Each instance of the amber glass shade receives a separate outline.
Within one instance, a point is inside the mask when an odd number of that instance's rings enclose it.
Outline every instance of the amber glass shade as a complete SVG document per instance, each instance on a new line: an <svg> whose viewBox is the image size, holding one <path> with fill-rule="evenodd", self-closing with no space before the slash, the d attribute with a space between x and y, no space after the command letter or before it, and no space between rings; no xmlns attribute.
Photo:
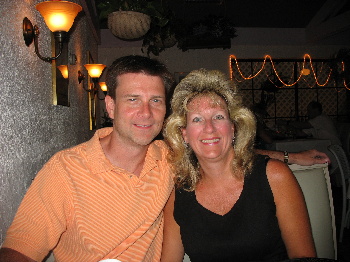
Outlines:
<svg viewBox="0 0 350 262"><path fill-rule="evenodd" d="M70 2L66 1L46 1L36 5L36 8L41 14L44 18L45 22L50 30L53 32L59 31L63 31L68 32L72 26L75 18L82 9L80 5Z"/></svg>
<svg viewBox="0 0 350 262"><path fill-rule="evenodd" d="M68 66L66 65L59 65L61 66L57 66L57 67L60 71L62 75L65 79L68 79Z"/></svg>
<svg viewBox="0 0 350 262"><path fill-rule="evenodd" d="M107 86L105 82L99 82L100 87L102 91L107 92L108 90Z"/></svg>
<svg viewBox="0 0 350 262"><path fill-rule="evenodd" d="M87 70L90 77L95 78L99 78L103 71L106 66L107 65L99 64L86 64L84 65Z"/></svg>

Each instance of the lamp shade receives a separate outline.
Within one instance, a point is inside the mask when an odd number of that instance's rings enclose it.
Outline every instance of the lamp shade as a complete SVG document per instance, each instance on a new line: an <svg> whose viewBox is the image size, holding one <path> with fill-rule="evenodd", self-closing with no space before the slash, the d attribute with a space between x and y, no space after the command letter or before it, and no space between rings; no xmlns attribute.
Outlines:
<svg viewBox="0 0 350 262"><path fill-rule="evenodd" d="M57 67L60 71L63 77L63 78L68 79L68 66L66 65L59 65L61 66L57 66Z"/></svg>
<svg viewBox="0 0 350 262"><path fill-rule="evenodd" d="M99 82L100 87L103 92L107 92L108 90L107 86L105 82Z"/></svg>
<svg viewBox="0 0 350 262"><path fill-rule="evenodd" d="M84 66L87 70L90 77L95 78L99 78L102 73L102 72L106 66L107 65L101 64L85 64Z"/></svg>
<svg viewBox="0 0 350 262"><path fill-rule="evenodd" d="M44 18L45 22L50 30L53 32L62 31L68 32L72 26L75 18L82 9L80 5L70 2L66 1L45 1L47 2L42 2L36 5L36 8L41 14Z"/></svg>

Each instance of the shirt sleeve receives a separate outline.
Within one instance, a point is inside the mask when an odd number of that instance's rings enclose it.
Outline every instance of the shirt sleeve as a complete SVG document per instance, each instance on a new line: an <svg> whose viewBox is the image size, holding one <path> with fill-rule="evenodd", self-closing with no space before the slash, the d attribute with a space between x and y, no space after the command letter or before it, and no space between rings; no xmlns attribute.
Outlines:
<svg viewBox="0 0 350 262"><path fill-rule="evenodd" d="M40 261L55 247L61 235L66 229L72 209L72 202L70 197L68 180L64 175L64 169L56 159L51 159L36 176L24 197L15 216L14 220L9 229L3 246L16 250L35 260Z"/></svg>

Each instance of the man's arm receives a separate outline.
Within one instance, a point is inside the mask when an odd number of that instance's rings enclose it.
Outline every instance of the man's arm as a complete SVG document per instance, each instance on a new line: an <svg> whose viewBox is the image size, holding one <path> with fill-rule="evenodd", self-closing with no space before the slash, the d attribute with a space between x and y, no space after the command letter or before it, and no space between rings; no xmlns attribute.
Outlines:
<svg viewBox="0 0 350 262"><path fill-rule="evenodd" d="M316 164L322 164L327 163L329 164L331 162L329 158L325 153L312 149L313 150L309 150L296 153L289 153L289 158L288 163L291 164L297 164L305 166ZM271 158L276 159L283 161L284 159L284 152L278 151L271 151L267 150L255 149L255 153L263 155L267 155Z"/></svg>
<svg viewBox="0 0 350 262"><path fill-rule="evenodd" d="M3 262L34 262L36 261L32 259L15 250L8 248L1 248L0 251L0 261Z"/></svg>

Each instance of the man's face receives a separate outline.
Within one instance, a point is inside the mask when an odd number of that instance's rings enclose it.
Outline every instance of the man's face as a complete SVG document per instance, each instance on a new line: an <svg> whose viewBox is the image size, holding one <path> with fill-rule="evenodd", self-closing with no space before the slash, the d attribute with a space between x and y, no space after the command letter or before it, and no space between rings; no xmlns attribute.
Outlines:
<svg viewBox="0 0 350 262"><path fill-rule="evenodd" d="M118 140L123 143L132 146L140 145L143 146L147 145L161 132L166 111L165 88L162 80L160 77L147 75L143 73L128 73L118 76L118 86L116 89L116 99L114 100L108 96L106 98L106 107L111 118L114 119L113 124Z"/></svg>

